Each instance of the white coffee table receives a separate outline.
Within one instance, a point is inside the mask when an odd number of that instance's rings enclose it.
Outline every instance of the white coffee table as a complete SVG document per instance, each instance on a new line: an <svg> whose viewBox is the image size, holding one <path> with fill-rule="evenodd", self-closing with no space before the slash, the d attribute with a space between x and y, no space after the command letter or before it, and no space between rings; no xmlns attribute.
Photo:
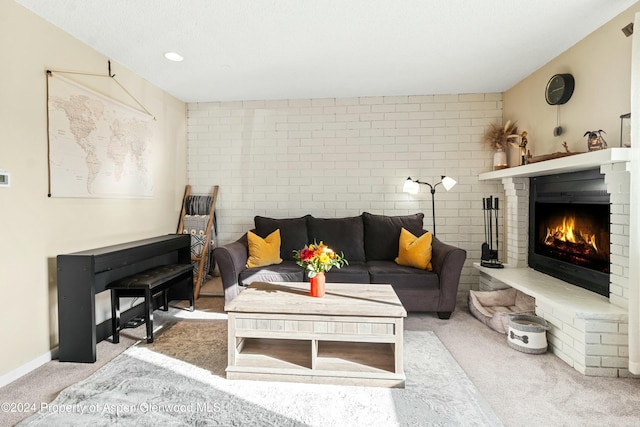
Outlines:
<svg viewBox="0 0 640 427"><path fill-rule="evenodd" d="M252 284L224 307L228 314L228 356L227 379L268 380L392 387L404 387L405 377L403 366L403 321L406 311L390 285L348 284L326 283L326 296L319 298L309 296L309 283L268 283L258 282Z"/></svg>

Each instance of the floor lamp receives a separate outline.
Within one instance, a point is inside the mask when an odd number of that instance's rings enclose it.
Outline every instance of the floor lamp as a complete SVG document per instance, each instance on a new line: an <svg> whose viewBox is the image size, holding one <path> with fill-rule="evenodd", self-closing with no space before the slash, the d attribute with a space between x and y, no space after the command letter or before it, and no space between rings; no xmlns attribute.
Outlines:
<svg viewBox="0 0 640 427"><path fill-rule="evenodd" d="M457 184L456 180L448 176L443 175L440 182L439 182L434 185L424 182L418 180L414 180L410 177L408 177L403 186L403 192L413 194L417 194L419 191L419 185L422 184L429 186L431 195L432 205L432 213L433 235L436 236L435 208L435 201L434 196L436 191L436 187L440 184L444 187L447 192Z"/></svg>

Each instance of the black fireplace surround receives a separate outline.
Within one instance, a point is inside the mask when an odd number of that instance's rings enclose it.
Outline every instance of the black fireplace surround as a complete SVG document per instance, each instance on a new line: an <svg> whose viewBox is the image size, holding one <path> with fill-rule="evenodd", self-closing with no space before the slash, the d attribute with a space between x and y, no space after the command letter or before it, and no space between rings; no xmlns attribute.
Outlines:
<svg viewBox="0 0 640 427"><path fill-rule="evenodd" d="M603 176L598 169L530 178L529 223L529 242L528 263L531 268L607 297L609 296L610 268L610 197L607 191ZM563 237L568 233L572 237L570 242Z"/></svg>

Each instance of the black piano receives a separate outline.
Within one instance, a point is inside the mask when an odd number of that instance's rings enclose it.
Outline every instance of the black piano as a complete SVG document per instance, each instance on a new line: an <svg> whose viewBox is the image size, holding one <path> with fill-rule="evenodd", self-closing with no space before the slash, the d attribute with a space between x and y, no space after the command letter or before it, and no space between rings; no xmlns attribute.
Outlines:
<svg viewBox="0 0 640 427"><path fill-rule="evenodd" d="M95 296L104 291L107 284L116 280L160 265L180 263L191 264L190 243L190 234L170 234L116 245L57 256L58 308L59 340L59 360L63 361L92 363L96 361L96 344L111 335L111 325L108 320L96 326L95 303ZM172 288L169 295L170 299L188 299L189 284L180 283Z"/></svg>

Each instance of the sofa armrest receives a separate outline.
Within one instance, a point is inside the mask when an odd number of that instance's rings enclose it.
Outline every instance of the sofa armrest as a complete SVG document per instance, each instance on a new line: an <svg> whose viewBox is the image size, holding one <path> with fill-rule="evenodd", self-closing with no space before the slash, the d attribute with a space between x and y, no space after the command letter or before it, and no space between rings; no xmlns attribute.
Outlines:
<svg viewBox="0 0 640 427"><path fill-rule="evenodd" d="M438 274L440 285L440 296L438 312L452 312L455 308L460 277L463 266L466 259L466 250L444 243L434 237L432 243L432 261L433 271Z"/></svg>
<svg viewBox="0 0 640 427"><path fill-rule="evenodd" d="M248 257L248 249L246 243L246 234L238 240L215 248L213 252L220 274L225 295L225 302L229 302L239 294L240 290L238 280L240 272L246 269L246 264Z"/></svg>

